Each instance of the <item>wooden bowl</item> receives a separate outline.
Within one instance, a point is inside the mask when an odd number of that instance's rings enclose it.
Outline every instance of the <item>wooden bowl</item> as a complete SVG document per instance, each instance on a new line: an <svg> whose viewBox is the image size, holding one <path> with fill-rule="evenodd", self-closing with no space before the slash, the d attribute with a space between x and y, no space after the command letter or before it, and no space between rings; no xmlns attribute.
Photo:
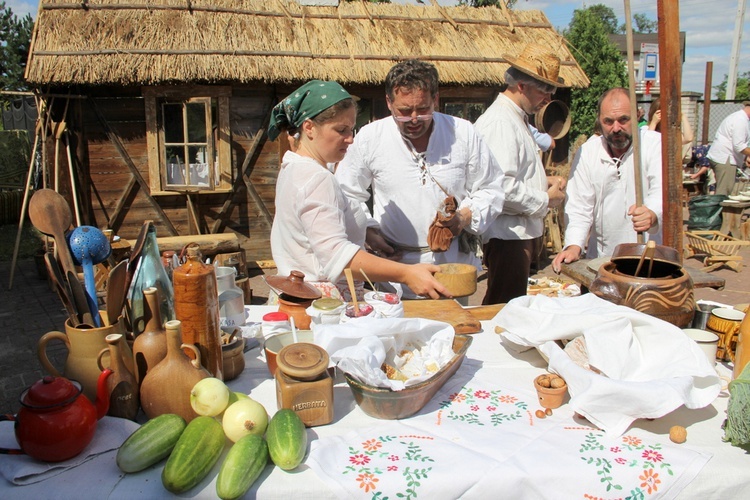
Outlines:
<svg viewBox="0 0 750 500"><path fill-rule="evenodd" d="M475 266L468 264L452 263L440 264L441 271L434 274L436 280L446 287L453 297L460 297L469 296L475 293L477 289L477 270Z"/></svg>
<svg viewBox="0 0 750 500"><path fill-rule="evenodd" d="M408 418L421 410L445 383L459 368L472 341L472 337L467 335L455 335L453 343L454 357L433 376L424 381L406 388L400 391L396 391L386 388L372 386L361 382L345 373L345 378L352 392L357 403L366 414L375 418L384 419L397 419Z"/></svg>

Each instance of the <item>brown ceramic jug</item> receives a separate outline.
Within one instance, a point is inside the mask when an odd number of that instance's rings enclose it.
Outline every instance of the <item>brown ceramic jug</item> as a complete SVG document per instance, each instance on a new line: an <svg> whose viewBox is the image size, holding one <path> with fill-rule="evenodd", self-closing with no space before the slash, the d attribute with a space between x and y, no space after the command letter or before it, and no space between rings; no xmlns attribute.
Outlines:
<svg viewBox="0 0 750 500"><path fill-rule="evenodd" d="M200 352L197 347L191 344L182 343L181 336L181 322L176 320L166 322L167 352L166 357L154 367L148 371L141 386L141 405L146 415L151 418L167 413L174 413L181 416L188 422L198 416L192 408L189 398L191 390L198 381L211 376L211 374L201 366ZM196 358L192 360L183 352L183 348L192 350Z"/></svg>
<svg viewBox="0 0 750 500"><path fill-rule="evenodd" d="M139 409L139 395L138 386L135 377L123 359L121 349L126 342L122 334L111 334L106 337L106 341L110 348L100 351L97 361L99 367L102 372L108 368L113 372L107 379L107 392L109 399L109 406L108 415L126 419L135 420ZM102 358L109 352L109 366L103 366Z"/></svg>
<svg viewBox="0 0 750 500"><path fill-rule="evenodd" d="M122 316L114 325L110 325L105 311L100 311L103 324L108 325L98 328L80 328L72 326L69 319L65 321L65 333L58 331L48 332L40 338L37 348L38 358L43 368L50 374L59 377L63 376L77 381L82 385L84 393L92 402L96 400L97 384L101 372L98 366L97 358L102 349L108 349L108 345L105 339L109 334L118 334L127 335ZM48 343L53 340L58 340L64 343L68 351L67 357L62 373L52 365L47 354ZM125 341L122 346L123 359L132 367L132 351ZM109 354L106 353L102 362L105 366L109 366Z"/></svg>
<svg viewBox="0 0 750 500"><path fill-rule="evenodd" d="M162 323L159 306L160 302L158 290L154 287L150 287L144 290L144 316L145 326L141 334L137 336L133 345L134 367L134 374L139 386L148 371L159 363L167 355L167 346L166 333Z"/></svg>
<svg viewBox="0 0 750 500"><path fill-rule="evenodd" d="M645 249L645 245L626 244L617 246L611 260L600 267L595 278L589 287L591 292L604 299L619 305L624 305L671 323L681 328L686 328L691 324L695 310L695 302L692 278L679 263L672 260L672 249L658 245L652 249L653 253L650 259L641 259Z"/></svg>
<svg viewBox="0 0 750 500"><path fill-rule="evenodd" d="M187 259L185 263L173 271L174 303L175 316L182 324L182 341L187 344L194 344L200 351L202 365L216 378L223 379L223 360L222 355L218 287L214 267L203 263L201 259L200 249L197 244L191 244L187 247Z"/></svg>

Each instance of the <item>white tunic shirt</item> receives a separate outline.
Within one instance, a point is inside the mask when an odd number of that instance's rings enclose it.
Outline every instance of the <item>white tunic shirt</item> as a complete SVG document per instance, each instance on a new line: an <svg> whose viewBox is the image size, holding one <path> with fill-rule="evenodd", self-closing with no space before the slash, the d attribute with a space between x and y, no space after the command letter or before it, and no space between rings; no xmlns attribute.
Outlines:
<svg viewBox="0 0 750 500"><path fill-rule="evenodd" d="M744 156L741 152L750 145L750 121L744 108L731 114L721 122L707 155L707 158L718 164L725 164L728 160L730 164L737 166L743 166Z"/></svg>
<svg viewBox="0 0 750 500"><path fill-rule="evenodd" d="M448 251L441 253L430 253L427 242L429 227L447 196L440 186L457 199L460 209L467 207L472 211L472 220L466 231L481 235L501 209L503 200L500 184L503 174L494 158L470 122L440 113L434 113L432 130L423 163L419 161L401 134L393 118L389 116L365 126L356 136L335 174L347 196L361 203L365 211L370 212L365 203L371 198L368 189L372 185L373 207L368 226L379 227L384 239L401 247L421 250L405 251L401 262L410 263L441 263L458 262L480 265L479 259L472 253L458 252L458 237L454 239Z"/></svg>
<svg viewBox="0 0 750 500"><path fill-rule="evenodd" d="M344 269L358 251L363 248L366 226L366 218L357 204L350 202L344 194L332 173L314 160L289 151L284 154L276 185L276 211L271 232L271 249L279 275L288 276L291 270L304 272L306 281L338 281Z"/></svg>
<svg viewBox="0 0 750 500"><path fill-rule="evenodd" d="M505 174L502 185L505 200L502 212L482 238L486 244L491 238L507 240L521 240L537 238L544 234L544 218L548 210L547 180L545 171L540 158L540 150L528 126L525 112L509 98L500 93L495 101L477 121L475 126L487 143L500 164Z"/></svg>
<svg viewBox="0 0 750 500"><path fill-rule="evenodd" d="M637 242L637 234L633 229L632 220L627 214L629 207L635 204L635 183L632 146L623 156L620 164L610 156L603 137L594 135L581 146L574 159L568 183L565 207L565 247L576 245L585 250L588 239L587 258L611 255L618 244ZM643 204L657 215L658 223L648 231L650 238L660 244L662 211L661 134L642 128L640 132L641 164L643 191Z"/></svg>

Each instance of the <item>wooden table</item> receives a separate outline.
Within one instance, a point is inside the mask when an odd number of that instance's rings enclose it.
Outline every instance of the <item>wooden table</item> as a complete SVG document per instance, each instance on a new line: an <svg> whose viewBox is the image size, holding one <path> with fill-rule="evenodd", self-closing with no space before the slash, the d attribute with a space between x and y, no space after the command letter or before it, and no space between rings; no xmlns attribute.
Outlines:
<svg viewBox="0 0 750 500"><path fill-rule="evenodd" d="M588 288L596 276L596 272L592 271L588 266L592 259L582 259L570 264L562 264L562 273L571 278L581 285ZM684 267L692 279L694 288L713 288L719 290L723 289L725 285L725 280L700 270Z"/></svg>
<svg viewBox="0 0 750 500"><path fill-rule="evenodd" d="M720 232L727 235L731 234L734 238L747 240L749 235L742 235L741 222L743 211L750 206L750 202L736 202L729 200L721 202L722 212L722 225L720 229Z"/></svg>

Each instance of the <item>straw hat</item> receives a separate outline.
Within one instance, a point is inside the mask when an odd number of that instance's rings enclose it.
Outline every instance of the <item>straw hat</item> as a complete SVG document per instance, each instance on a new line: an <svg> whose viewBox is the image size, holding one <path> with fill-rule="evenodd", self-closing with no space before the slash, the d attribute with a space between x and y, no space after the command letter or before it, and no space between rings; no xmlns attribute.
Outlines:
<svg viewBox="0 0 750 500"><path fill-rule="evenodd" d="M518 57L505 56L506 61L508 61L512 67L528 75L541 82L557 87L568 87L559 76L560 60L556 55L550 53L547 49L536 43L528 43L524 49Z"/></svg>

